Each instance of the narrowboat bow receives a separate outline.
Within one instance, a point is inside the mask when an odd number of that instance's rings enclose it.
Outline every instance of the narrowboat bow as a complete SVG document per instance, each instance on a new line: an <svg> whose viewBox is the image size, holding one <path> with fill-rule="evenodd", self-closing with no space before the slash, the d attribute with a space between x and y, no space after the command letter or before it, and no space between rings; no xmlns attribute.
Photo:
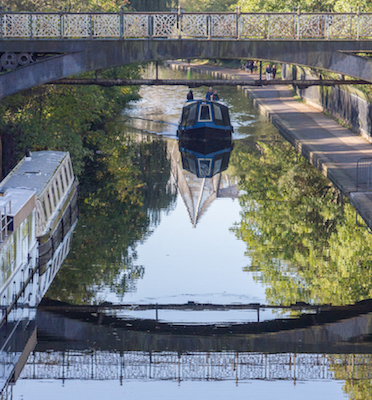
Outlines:
<svg viewBox="0 0 372 400"><path fill-rule="evenodd" d="M177 134L179 138L199 139L203 140L216 139L224 139L231 140L231 136L233 129L230 120L228 108L227 106L218 101L200 100L188 100L183 107L181 119L178 127Z"/></svg>

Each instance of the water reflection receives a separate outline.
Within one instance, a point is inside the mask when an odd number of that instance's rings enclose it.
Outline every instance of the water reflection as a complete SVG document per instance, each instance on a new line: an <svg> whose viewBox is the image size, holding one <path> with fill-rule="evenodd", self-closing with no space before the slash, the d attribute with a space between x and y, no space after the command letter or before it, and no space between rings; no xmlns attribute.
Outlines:
<svg viewBox="0 0 372 400"><path fill-rule="evenodd" d="M231 153L233 146L231 138L227 139L215 139L211 138L203 140L197 139L193 139L182 137L179 141L179 149L182 159L182 165L184 169L194 174L199 178L210 178L217 174L219 174L227 169Z"/></svg>
<svg viewBox="0 0 372 400"><path fill-rule="evenodd" d="M154 398L188 398L200 396L214 398L242 398L247 396L247 381L252 396L278 399L326 397L332 399L370 397L371 355L371 309L354 312L356 302L371 298L371 237L355 226L355 214L348 204L339 205L337 191L290 148L268 124L259 119L244 97L229 88L220 90L229 105L236 130L235 136L245 140L235 141L228 169L206 179L201 193L203 179L186 169L181 159L189 157L186 144L173 139L184 96L181 92L163 88L145 88L142 101L132 105L126 124L118 125L97 145L100 151L89 163L87 173L83 180L81 221L72 253L48 294L52 298L78 304L106 306L109 311L75 312L40 311L36 317L39 328L38 344L23 373L23 386L16 386L17 394L41 390L45 377L60 397L83 392L94 399L96 388L108 390L120 396L131 394ZM187 304L193 302L228 305L243 303L277 304L330 303L342 305L339 310L304 315L297 310L283 314L262 313L258 323L257 311L218 312L161 311L148 315L128 307L118 311L113 308L122 304ZM153 131L168 138L150 135L143 131ZM294 388L292 382L308 382ZM167 380L181 385L165 386ZM68 383L62 388L61 378Z"/></svg>

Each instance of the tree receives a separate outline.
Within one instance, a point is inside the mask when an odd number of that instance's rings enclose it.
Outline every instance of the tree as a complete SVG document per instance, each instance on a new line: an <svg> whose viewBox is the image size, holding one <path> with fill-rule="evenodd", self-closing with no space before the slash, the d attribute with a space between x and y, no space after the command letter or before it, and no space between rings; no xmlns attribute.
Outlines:
<svg viewBox="0 0 372 400"><path fill-rule="evenodd" d="M235 11L235 6L236 0L179 0L179 4L185 11L190 12L216 12Z"/></svg>
<svg viewBox="0 0 372 400"><path fill-rule="evenodd" d="M119 296L123 296L126 292L135 290L136 281L142 278L145 273L144 267L137 264L136 244L150 234L150 229L159 222L160 210L169 210L172 206L176 197L166 190L170 174L170 162L167 158L165 141L151 136L138 136L134 138L122 132L111 130L97 138L96 145L101 154L86 160L86 169L81 178L81 196L79 221L73 240L70 254L56 278L47 295L52 298L77 304L100 303L99 292L101 288L108 288Z"/></svg>
<svg viewBox="0 0 372 400"><path fill-rule="evenodd" d="M365 0L359 1L353 0L349 1L341 0L327 0L323 1L319 0L307 0L303 1L295 0L239 0L236 5L241 7L242 12L291 12L299 6L303 12L326 12L330 11L337 12L350 12L351 7L355 13L359 5L361 11L366 12L370 12L372 9L371 3Z"/></svg>
<svg viewBox="0 0 372 400"><path fill-rule="evenodd" d="M355 211L347 202L343 210L338 203L338 191L316 170L301 157L299 158L290 145L277 137L267 135L259 140L249 140L248 144L238 142L230 162L240 179L240 188L247 193L239 198L243 212L241 221L233 230L238 238L247 243L247 254L251 259L251 264L246 270L254 273L256 278L267 286L266 295L269 302L273 304L293 304L297 302L344 304L351 304L372 296L372 285L369 277L372 270L372 239L366 230L355 226Z"/></svg>

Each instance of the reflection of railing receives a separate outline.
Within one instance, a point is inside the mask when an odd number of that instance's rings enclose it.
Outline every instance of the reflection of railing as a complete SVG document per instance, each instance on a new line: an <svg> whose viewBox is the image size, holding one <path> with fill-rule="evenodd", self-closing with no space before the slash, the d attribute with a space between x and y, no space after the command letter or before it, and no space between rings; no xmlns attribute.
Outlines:
<svg viewBox="0 0 372 400"><path fill-rule="evenodd" d="M329 355L292 353L268 354L253 352L195 352L182 354L174 351L161 352L111 351L80 351L70 350L61 352L34 352L30 357L21 375L22 379L46 379L115 380L140 379L186 381L190 380L215 381L243 381L256 379L302 381L312 380L333 379L337 369L337 379L371 379L371 368L372 356L368 354L333 354Z"/></svg>
<svg viewBox="0 0 372 400"><path fill-rule="evenodd" d="M0 11L0 38L46 38L50 39L87 38L95 39L106 38L117 38L121 39L132 38L195 38L266 39L314 39L319 40L342 39L351 39L358 40L372 37L372 14L356 12L344 13L301 13L300 8L291 13L242 13L238 7L236 13L183 13L180 8L178 12L146 13L134 13L124 12L122 8L118 13L100 13L96 12L84 13L62 12L50 13L32 13ZM28 57L24 54L18 61L27 63Z"/></svg>
<svg viewBox="0 0 372 400"><path fill-rule="evenodd" d="M357 191L371 191L372 189L372 157L362 157L364 158L360 158L357 162Z"/></svg>

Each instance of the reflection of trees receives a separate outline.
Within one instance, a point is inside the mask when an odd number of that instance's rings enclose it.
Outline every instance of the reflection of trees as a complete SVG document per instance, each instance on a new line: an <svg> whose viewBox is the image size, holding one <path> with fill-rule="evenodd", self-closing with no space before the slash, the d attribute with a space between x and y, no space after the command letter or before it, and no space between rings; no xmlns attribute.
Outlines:
<svg viewBox="0 0 372 400"><path fill-rule="evenodd" d="M96 297L97 289L108 287L119 295L135 288L135 281L143 276L144 268L136 264L135 244L148 234L149 226L158 223L162 209L168 209L174 200L173 195L167 193L166 187L170 174L170 164L166 157L166 143L161 140L149 138L139 141L122 134L111 134L109 140L103 136L100 139L100 154L87 163L86 172L81 179L81 191L80 220L75 234L70 256L66 261L48 295L63 300L78 303L100 301Z"/></svg>
<svg viewBox="0 0 372 400"><path fill-rule="evenodd" d="M240 198L243 212L241 222L234 229L237 236L247 243L247 252L251 259L251 265L246 269L256 273L256 277L267 285L266 293L269 302L277 304L288 304L300 301L320 303L347 304L371 297L372 289L370 278L372 264L371 237L365 229L357 228L355 224L355 212L349 204L344 205L344 213L338 202L339 195L332 185L302 158L298 157L290 145L274 135L236 143L231 162L241 182L240 188L247 193Z"/></svg>
<svg viewBox="0 0 372 400"><path fill-rule="evenodd" d="M326 356L331 363L330 369L334 371L334 379L345 380L345 383L343 387L343 391L348 394L350 399L357 400L372 400L371 358L372 358L370 354L349 354L348 355Z"/></svg>

